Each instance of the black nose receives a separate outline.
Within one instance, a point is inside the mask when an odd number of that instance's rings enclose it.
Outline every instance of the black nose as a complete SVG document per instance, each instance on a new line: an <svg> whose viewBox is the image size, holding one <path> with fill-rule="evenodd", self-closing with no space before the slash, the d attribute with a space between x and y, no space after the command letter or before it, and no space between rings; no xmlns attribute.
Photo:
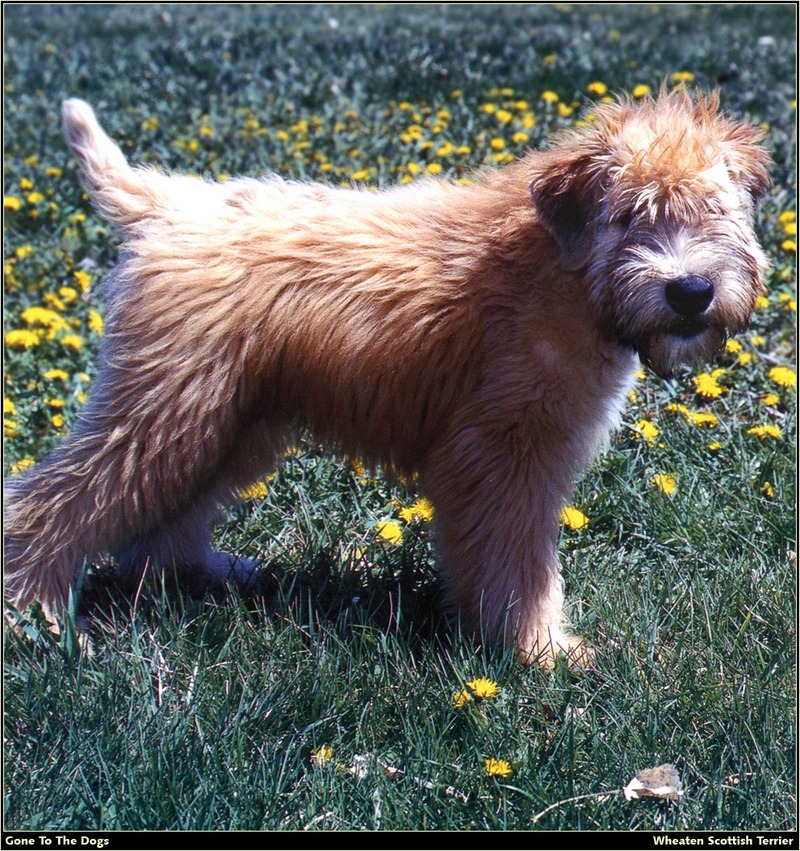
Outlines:
<svg viewBox="0 0 800 851"><path fill-rule="evenodd" d="M666 299L671 308L681 317L688 319L700 316L710 305L714 295L714 287L711 281L700 275L691 275L684 278L671 280L666 284L665 293Z"/></svg>

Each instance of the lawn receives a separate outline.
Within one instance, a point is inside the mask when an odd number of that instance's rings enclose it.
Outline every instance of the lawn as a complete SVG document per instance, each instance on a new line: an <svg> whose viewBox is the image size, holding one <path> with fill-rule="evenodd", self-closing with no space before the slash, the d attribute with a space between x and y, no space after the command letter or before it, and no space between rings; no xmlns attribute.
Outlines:
<svg viewBox="0 0 800 851"><path fill-rule="evenodd" d="M465 181L476 168L498 167L590 115L593 103L623 91L640 98L664 85L720 89L723 108L763 126L776 167L756 225L771 264L754 322L708 367L664 382L643 369L609 449L581 479L563 526L561 548L571 620L598 652L590 672L528 668L498 647L479 646L439 609L430 509L410 482L397 483L302 440L268 481L258 481L214 530L219 546L260 560L270 589L258 600L223 595L194 601L155 587L114 601L77 596L56 637L31 610L4 637L5 756L4 829L18 831L259 830L536 830L555 831L796 830L795 628L796 192L794 6L743 3L732 5L182 5L20 5L4 7L5 74L4 275L4 472L10 476L35 463L67 433L91 390L94 354L103 333L103 305L96 286L115 263L117 238L91 208L60 136L59 102L70 95L86 98L131 159L216 179L274 171L291 178L382 188L434 176ZM679 800L628 798L621 791L638 771L672 763L684 791ZM88 643L76 635L76 617L91 624Z"/></svg>

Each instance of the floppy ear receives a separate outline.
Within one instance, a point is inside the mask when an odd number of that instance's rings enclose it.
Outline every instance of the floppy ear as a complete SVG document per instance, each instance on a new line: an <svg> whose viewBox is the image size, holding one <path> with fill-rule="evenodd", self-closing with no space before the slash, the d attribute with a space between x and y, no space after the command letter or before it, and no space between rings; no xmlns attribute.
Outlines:
<svg viewBox="0 0 800 851"><path fill-rule="evenodd" d="M541 173L534 178L530 185L531 196L542 223L558 245L563 265L568 270L578 270L584 266L590 254L592 234L592 221L595 217L598 202L596 189L590 171L590 156L579 155L571 158L552 158Z"/></svg>
<svg viewBox="0 0 800 851"><path fill-rule="evenodd" d="M769 153L762 145L763 133L755 126L743 123L731 123L722 145L723 157L731 175L738 184L744 188L749 195L754 206L763 198L771 184L770 170L772 163Z"/></svg>

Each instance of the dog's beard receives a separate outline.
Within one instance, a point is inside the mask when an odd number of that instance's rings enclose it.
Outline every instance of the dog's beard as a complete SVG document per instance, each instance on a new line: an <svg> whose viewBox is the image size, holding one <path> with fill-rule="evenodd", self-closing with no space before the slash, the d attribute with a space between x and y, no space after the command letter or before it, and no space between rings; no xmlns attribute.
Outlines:
<svg viewBox="0 0 800 851"><path fill-rule="evenodd" d="M668 332L660 331L640 336L636 339L623 339L624 343L633 347L642 362L662 378L670 378L680 365L696 366L714 359L722 350L728 338L726 329L716 326L705 326L694 331L687 327Z"/></svg>

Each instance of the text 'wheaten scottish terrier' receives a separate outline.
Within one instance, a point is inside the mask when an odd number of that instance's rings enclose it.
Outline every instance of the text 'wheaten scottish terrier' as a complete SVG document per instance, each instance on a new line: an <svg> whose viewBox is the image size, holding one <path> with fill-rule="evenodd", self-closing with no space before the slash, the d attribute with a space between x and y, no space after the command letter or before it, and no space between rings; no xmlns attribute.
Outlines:
<svg viewBox="0 0 800 851"><path fill-rule="evenodd" d="M480 176L469 186L431 180L380 193L282 181L243 179L217 184L130 166L84 102L71 99L62 106L67 138L95 204L126 236L121 262L107 285L107 329L94 388L80 423L59 450L6 488L6 593L18 607L37 599L51 609L64 602L85 558L111 553L122 571L141 572L150 564L177 571L195 584L249 579L254 564L211 549L209 527L218 507L272 468L298 431L305 428L341 452L419 476L420 487L433 503L444 586L449 601L470 627L501 632L527 656L549 664L559 650L581 655L579 640L565 632L557 548L560 512L578 473L592 458L617 419L638 358L665 376L679 364L714 356L730 333L744 327L761 290L762 255L752 229L753 207L768 185L768 160L756 128L720 115L717 97L673 93L652 101L600 106L585 130L565 135L549 150Z"/></svg>

